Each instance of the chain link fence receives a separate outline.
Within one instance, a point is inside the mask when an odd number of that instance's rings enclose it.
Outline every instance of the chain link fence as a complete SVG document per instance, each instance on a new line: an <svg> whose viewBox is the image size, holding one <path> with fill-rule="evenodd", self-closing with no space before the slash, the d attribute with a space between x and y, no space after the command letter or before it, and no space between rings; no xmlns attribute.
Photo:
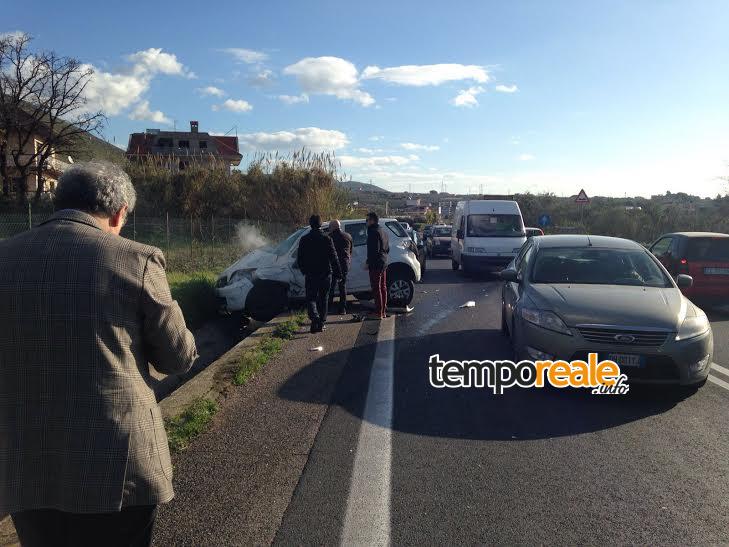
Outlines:
<svg viewBox="0 0 729 547"><path fill-rule="evenodd" d="M167 270L184 272L207 271L218 272L230 265L244 254L257 247L278 242L288 236L296 227L282 223L226 217L194 218L181 218L168 215L161 217L143 217L131 214L121 232L123 237L160 248L164 252L167 262ZM10 237L37 226L52 216L52 213L35 213L30 209L26 214L12 213L0 213L0 240Z"/></svg>

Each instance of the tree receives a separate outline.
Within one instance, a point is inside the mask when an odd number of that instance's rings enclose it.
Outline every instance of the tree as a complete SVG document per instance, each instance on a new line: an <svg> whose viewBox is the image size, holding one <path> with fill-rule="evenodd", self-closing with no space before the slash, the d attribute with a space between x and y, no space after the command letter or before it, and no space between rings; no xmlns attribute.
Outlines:
<svg viewBox="0 0 729 547"><path fill-rule="evenodd" d="M429 209L425 214L425 222L428 224L436 224L437 222L437 214L435 210L431 209Z"/></svg>
<svg viewBox="0 0 729 547"><path fill-rule="evenodd" d="M0 158L0 175L3 179L3 193L8 196L10 189L7 156L9 152L21 183L18 189L21 199L26 199L28 175L36 173L38 182L34 200L40 200L45 184L45 172L49 161L54 154L73 155L80 145L80 138L90 132L98 132L103 126L105 118L102 112L90 109L86 95L86 89L94 73L90 67L73 58L61 56L51 51L31 52L29 48L32 39L27 33L0 38Z"/></svg>

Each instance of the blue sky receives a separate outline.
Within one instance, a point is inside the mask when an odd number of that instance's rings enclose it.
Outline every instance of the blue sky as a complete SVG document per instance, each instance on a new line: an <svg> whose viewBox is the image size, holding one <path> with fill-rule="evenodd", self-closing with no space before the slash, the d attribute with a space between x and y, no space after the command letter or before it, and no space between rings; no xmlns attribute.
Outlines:
<svg viewBox="0 0 729 547"><path fill-rule="evenodd" d="M236 127L246 153L261 149L286 151L302 145L335 151L348 175L394 190L438 190L443 179L451 192L485 192L550 191L567 196L584 187L589 195L648 195L669 190L713 196L728 189L719 177L729 175L729 6L726 0L577 2L376 1L158 2L67 2L48 17L44 2L29 0L5 5L1 32L25 31L36 37L35 46L79 58L97 71L90 99L110 113L105 137L125 146L129 133L151 127L187 127L189 120L198 119L202 130L223 133Z"/></svg>

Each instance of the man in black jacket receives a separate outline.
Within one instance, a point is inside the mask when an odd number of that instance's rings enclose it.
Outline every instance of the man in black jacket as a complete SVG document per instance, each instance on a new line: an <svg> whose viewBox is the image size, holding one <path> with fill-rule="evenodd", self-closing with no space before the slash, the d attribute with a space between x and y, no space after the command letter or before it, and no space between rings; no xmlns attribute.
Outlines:
<svg viewBox="0 0 729 547"><path fill-rule="evenodd" d="M389 240L387 235L383 229L378 225L379 220L378 215L371 211L367 216L367 263L372 291L376 307L375 312L371 317L382 319L386 317L387 296L386 275L387 262L389 251Z"/></svg>
<svg viewBox="0 0 729 547"><path fill-rule="evenodd" d="M334 298L335 290L338 284L340 301L339 302L339 314L346 314L346 279L351 263L351 258L353 250L353 240L351 235L346 232L341 230L341 224L339 220L332 220L329 225L330 229L330 236L333 242L337 254L341 272L341 277L338 281L333 278L330 289L329 298L329 305L332 306Z"/></svg>
<svg viewBox="0 0 729 547"><path fill-rule="evenodd" d="M311 215L310 220L311 231L300 239L297 260L300 269L305 277L305 287L308 312L311 323L310 331L314 333L323 331L327 316L328 294L332 279L332 274L335 279L341 278L339 262L332 240L321 231L321 220L319 215Z"/></svg>

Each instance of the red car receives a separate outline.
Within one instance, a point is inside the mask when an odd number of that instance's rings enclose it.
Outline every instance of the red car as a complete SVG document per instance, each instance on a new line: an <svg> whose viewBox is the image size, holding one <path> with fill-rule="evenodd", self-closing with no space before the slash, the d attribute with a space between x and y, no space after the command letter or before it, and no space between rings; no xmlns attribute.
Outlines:
<svg viewBox="0 0 729 547"><path fill-rule="evenodd" d="M681 289L688 298L716 301L729 301L729 234L705 232L678 232L663 235L650 245L649 249L660 261L664 265L671 275L675 277L679 274L688 274L694 279L691 287Z"/></svg>

